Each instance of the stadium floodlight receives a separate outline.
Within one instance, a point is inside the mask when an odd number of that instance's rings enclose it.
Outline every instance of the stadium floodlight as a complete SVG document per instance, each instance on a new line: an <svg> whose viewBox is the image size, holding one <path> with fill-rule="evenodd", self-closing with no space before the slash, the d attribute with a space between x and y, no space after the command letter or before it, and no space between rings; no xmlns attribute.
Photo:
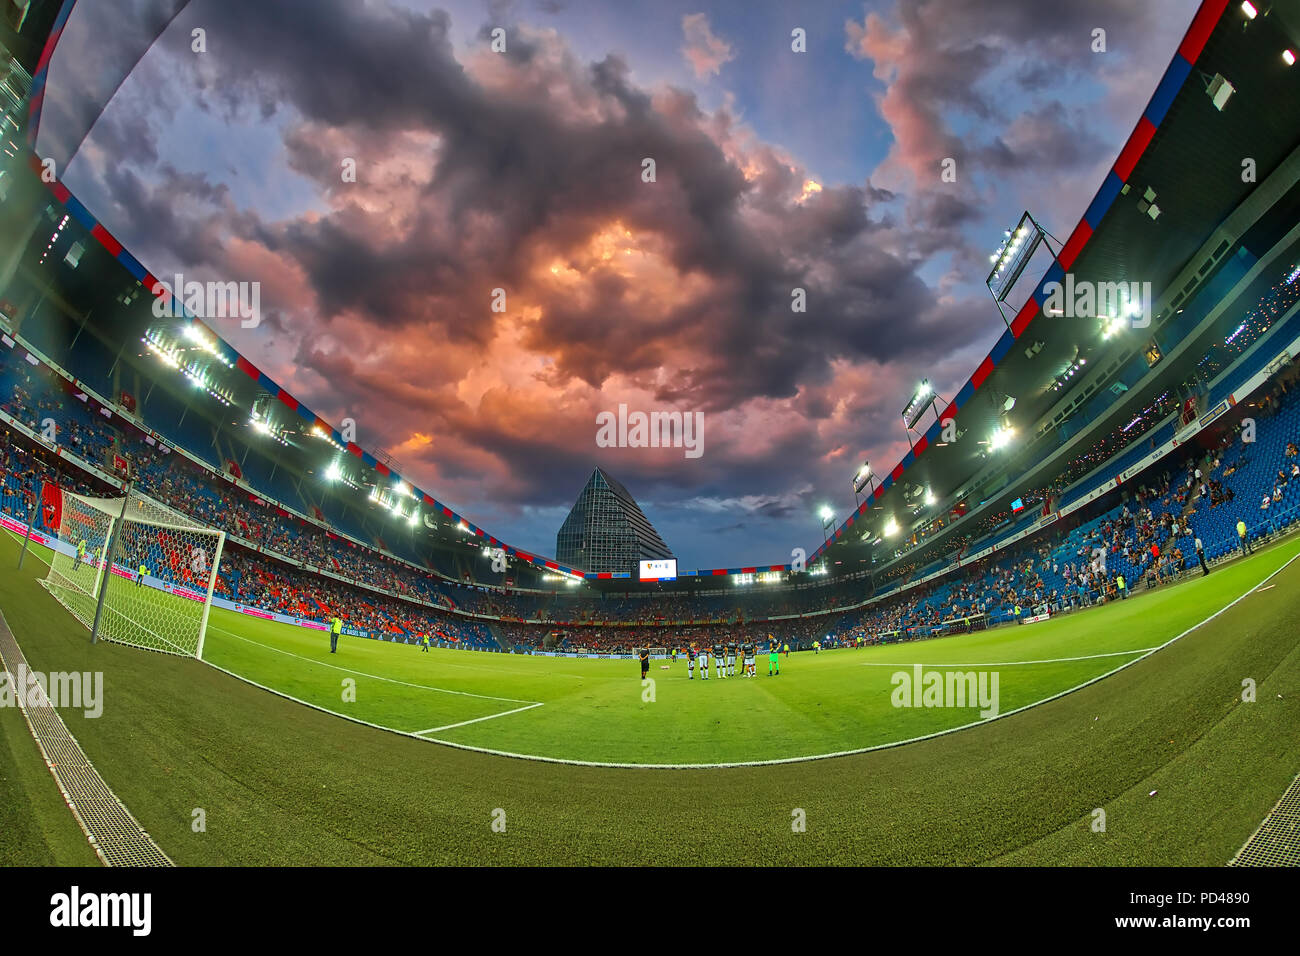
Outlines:
<svg viewBox="0 0 1300 956"><path fill-rule="evenodd" d="M1026 209L1014 230L1010 229L1004 230L1002 243L990 258L992 266L985 283L1000 309L1033 257L1040 243L1044 242L1048 234ZM1010 324L1006 314L1002 313L1005 323Z"/></svg>
<svg viewBox="0 0 1300 956"><path fill-rule="evenodd" d="M408 523L412 526L416 526L419 522L418 509L413 509L408 518Z"/></svg>
<svg viewBox="0 0 1300 956"><path fill-rule="evenodd" d="M1254 20L1258 13L1257 8L1248 0L1242 0L1241 9L1245 15L1250 20Z"/></svg>
<svg viewBox="0 0 1300 956"><path fill-rule="evenodd" d="M932 407L937 399L937 395L928 380L922 380L901 413L908 430L913 429L926 409Z"/></svg>
<svg viewBox="0 0 1300 956"><path fill-rule="evenodd" d="M335 481L342 479L342 471L338 461L333 461L327 468L325 474L326 480Z"/></svg>
<svg viewBox="0 0 1300 956"><path fill-rule="evenodd" d="M823 506L820 510L820 516L823 522L829 522L833 517L833 510L828 506Z"/></svg>
<svg viewBox="0 0 1300 956"><path fill-rule="evenodd" d="M924 502L927 506L931 506L935 504L936 499L931 489L927 488L924 497Z"/></svg>
<svg viewBox="0 0 1300 956"><path fill-rule="evenodd" d="M999 450L1007 446L1014 436L1014 429L1008 426L1003 426L994 432L990 439L990 444L993 450Z"/></svg>
<svg viewBox="0 0 1300 956"><path fill-rule="evenodd" d="M903 409L901 414L910 446L915 447L912 434L921 418L927 409L933 410L935 417L935 422L939 420L939 403L944 401L933 388L928 380L923 379Z"/></svg>
<svg viewBox="0 0 1300 956"><path fill-rule="evenodd" d="M181 368L180 352L174 346L164 345L151 330L142 340L151 351L166 365L174 369Z"/></svg>
<svg viewBox="0 0 1300 956"><path fill-rule="evenodd" d="M1296 60L1295 54L1290 48L1283 51L1282 57L1287 66L1291 66L1295 64Z"/></svg>
<svg viewBox="0 0 1300 956"><path fill-rule="evenodd" d="M1122 332L1127 324L1127 319L1117 316L1111 316L1106 319L1103 325L1102 332L1103 339L1108 339Z"/></svg>
<svg viewBox="0 0 1300 956"><path fill-rule="evenodd" d="M875 478L871 467L868 461L864 461L862 465L855 474L853 481L855 495L860 494L865 487Z"/></svg>
<svg viewBox="0 0 1300 956"><path fill-rule="evenodd" d="M891 537L897 534L900 529L896 520L891 517L886 524L884 530L884 534Z"/></svg>

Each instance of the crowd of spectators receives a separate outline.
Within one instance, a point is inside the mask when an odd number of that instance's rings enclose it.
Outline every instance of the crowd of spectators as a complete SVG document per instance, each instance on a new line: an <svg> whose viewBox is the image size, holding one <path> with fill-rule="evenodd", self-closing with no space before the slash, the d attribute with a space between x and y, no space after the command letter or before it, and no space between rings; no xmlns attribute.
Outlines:
<svg viewBox="0 0 1300 956"><path fill-rule="evenodd" d="M345 538L252 493L223 476L91 413L82 397L46 369L13 363L0 367L0 409L29 427L46 433L52 420L58 444L101 469L114 454L131 456L143 492L231 536L216 588L221 596L270 611L319 620L338 614L354 628L379 635L471 646L514 646L600 652L721 640L762 641L770 634L797 647L818 639L824 646L899 639L944 629L981 627L1044 610L1061 610L1124 597L1138 582L1155 585L1187 571L1192 520L1234 503L1238 478L1252 467L1253 446L1229 433L1216 448L1193 454L1176 467L1126 490L1122 503L1079 525L1058 528L921 586L904 588L862 608L870 584L858 578L813 587L773 588L759 582L706 593L660 592L639 595L515 592L462 585ZM7 430L0 448L0 511L20 520L33 513L42 485L49 482L89 494L111 494L112 488ZM1290 434L1267 461L1270 474L1258 509L1266 513L1282 505L1290 488L1300 490L1300 450ZM1286 383L1294 380L1294 368L1260 400L1258 416L1266 422L1292 406ZM906 584L936 566L904 561L875 582L881 592ZM488 622L448 612L455 610L505 620ZM1048 500L1052 488L1032 491L1029 500ZM767 620L792 614L817 615L806 619Z"/></svg>

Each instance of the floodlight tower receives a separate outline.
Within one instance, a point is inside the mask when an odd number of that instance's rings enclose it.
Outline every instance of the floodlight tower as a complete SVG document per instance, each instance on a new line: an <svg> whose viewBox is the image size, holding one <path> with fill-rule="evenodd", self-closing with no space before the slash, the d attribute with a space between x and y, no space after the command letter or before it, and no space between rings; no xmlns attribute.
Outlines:
<svg viewBox="0 0 1300 956"><path fill-rule="evenodd" d="M1059 256L1062 244L1044 228L1029 212L1025 210L1015 230L1005 230L1001 244L990 257L992 267L986 279L986 284L1006 325L1010 329L1010 321L1005 307L1007 298L1029 264L1040 243L1045 245L1054 258ZM1046 241L1050 238L1056 243L1056 250ZM1011 306L1013 316L1017 307Z"/></svg>
<svg viewBox="0 0 1300 956"><path fill-rule="evenodd" d="M869 498L874 492L875 482L875 477L869 461L864 461L862 465L855 474L853 480L853 486L855 494L855 499L860 505L860 496L864 489L870 484L872 487L872 491L867 493Z"/></svg>
<svg viewBox="0 0 1300 956"><path fill-rule="evenodd" d="M942 402L945 408L947 403L934 390L928 380L923 380L914 393L901 413L910 447L915 447L913 436L917 424L926 410L930 409L934 412L935 420L939 420L938 402Z"/></svg>

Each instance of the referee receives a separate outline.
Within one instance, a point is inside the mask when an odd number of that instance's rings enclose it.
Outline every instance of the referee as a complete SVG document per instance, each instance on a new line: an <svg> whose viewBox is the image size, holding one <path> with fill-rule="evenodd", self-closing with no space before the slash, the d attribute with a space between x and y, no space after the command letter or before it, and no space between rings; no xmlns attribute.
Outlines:
<svg viewBox="0 0 1300 956"><path fill-rule="evenodd" d="M331 648L330 653L336 653L339 638L341 633L342 625L342 621L338 616L334 616L331 620L330 629L330 640Z"/></svg>
<svg viewBox="0 0 1300 956"><path fill-rule="evenodd" d="M641 665L641 680L646 679L649 667L649 649L644 647L638 651Z"/></svg>

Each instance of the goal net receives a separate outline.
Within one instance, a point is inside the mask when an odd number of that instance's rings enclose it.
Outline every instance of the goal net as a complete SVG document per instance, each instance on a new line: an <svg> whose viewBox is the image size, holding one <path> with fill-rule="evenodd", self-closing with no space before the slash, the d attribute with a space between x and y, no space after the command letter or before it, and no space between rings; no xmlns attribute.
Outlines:
<svg viewBox="0 0 1300 956"><path fill-rule="evenodd" d="M92 628L102 593L103 601L98 636L115 642L201 659L205 633L225 535L134 491L126 498L92 498L59 489L61 499L54 523L60 542L43 583L50 593L86 627Z"/></svg>

